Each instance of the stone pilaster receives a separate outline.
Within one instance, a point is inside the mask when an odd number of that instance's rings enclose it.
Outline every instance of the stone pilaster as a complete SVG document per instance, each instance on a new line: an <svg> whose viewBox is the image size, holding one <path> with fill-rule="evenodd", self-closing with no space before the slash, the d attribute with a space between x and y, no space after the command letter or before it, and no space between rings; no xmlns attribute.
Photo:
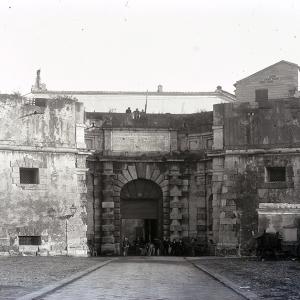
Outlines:
<svg viewBox="0 0 300 300"><path fill-rule="evenodd" d="M102 199L101 206L102 210L101 219L102 220L101 225L101 254L115 254L115 243L114 232L115 226L114 221L115 217L114 212L113 189L113 182L114 178L113 167L113 162L103 162L102 185Z"/></svg>
<svg viewBox="0 0 300 300"><path fill-rule="evenodd" d="M169 238L170 236L170 202L168 194L169 190L168 189L168 180L165 180L167 185L162 188L163 196L163 218L162 223L163 221L163 230L162 235L163 233L163 238Z"/></svg>
<svg viewBox="0 0 300 300"><path fill-rule="evenodd" d="M180 197L182 196L182 192L180 188L181 184L180 173L179 167L177 165L173 165L170 167L169 174L169 183L170 191L169 189L170 203L170 239L172 240L175 238L179 238L181 237L182 227L182 214L181 212L182 204L180 201Z"/></svg>
<svg viewBox="0 0 300 300"><path fill-rule="evenodd" d="M203 162L201 163L197 163L196 183L197 187L197 228L197 241L203 245L206 245L207 241L207 216L206 195L206 164L207 163Z"/></svg>
<svg viewBox="0 0 300 300"><path fill-rule="evenodd" d="M213 238L214 244L219 244L220 240L220 217L221 207L222 189L223 185L224 165L224 158L222 157L217 157L213 158L213 173L212 182L213 204L212 202L213 210Z"/></svg>
<svg viewBox="0 0 300 300"><path fill-rule="evenodd" d="M92 201L94 202L92 207L93 213L94 229L93 227L94 235L93 247L95 251L96 252L92 255L96 255L101 253L101 213L102 215L101 198L102 200L101 193L102 188L101 185L101 174L97 171L93 174L92 178L93 182L93 197Z"/></svg>

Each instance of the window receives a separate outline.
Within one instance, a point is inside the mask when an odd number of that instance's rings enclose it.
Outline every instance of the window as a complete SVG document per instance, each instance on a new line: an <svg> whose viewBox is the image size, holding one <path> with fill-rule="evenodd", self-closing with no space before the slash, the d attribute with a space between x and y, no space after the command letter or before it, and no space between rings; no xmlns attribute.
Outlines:
<svg viewBox="0 0 300 300"><path fill-rule="evenodd" d="M87 149L93 149L93 140L91 139L85 139L85 141Z"/></svg>
<svg viewBox="0 0 300 300"><path fill-rule="evenodd" d="M207 175L207 179L206 183L207 185L211 185L212 183L212 175L210 174Z"/></svg>
<svg viewBox="0 0 300 300"><path fill-rule="evenodd" d="M297 90L298 89L292 89L288 91L289 95L289 97L294 97Z"/></svg>
<svg viewBox="0 0 300 300"><path fill-rule="evenodd" d="M39 184L39 169L37 168L20 168L20 184Z"/></svg>
<svg viewBox="0 0 300 300"><path fill-rule="evenodd" d="M34 105L40 107L44 107L42 108L46 107L47 99L43 98L35 98L34 101Z"/></svg>
<svg viewBox="0 0 300 300"><path fill-rule="evenodd" d="M212 148L213 143L213 139L207 139L206 144L208 150L211 150Z"/></svg>
<svg viewBox="0 0 300 300"><path fill-rule="evenodd" d="M41 245L41 236L19 236L19 245Z"/></svg>
<svg viewBox="0 0 300 300"><path fill-rule="evenodd" d="M257 101L268 100L268 89L259 89L255 90L255 100Z"/></svg>
<svg viewBox="0 0 300 300"><path fill-rule="evenodd" d="M267 181L270 182L285 182L286 180L286 168L284 167L267 167Z"/></svg>

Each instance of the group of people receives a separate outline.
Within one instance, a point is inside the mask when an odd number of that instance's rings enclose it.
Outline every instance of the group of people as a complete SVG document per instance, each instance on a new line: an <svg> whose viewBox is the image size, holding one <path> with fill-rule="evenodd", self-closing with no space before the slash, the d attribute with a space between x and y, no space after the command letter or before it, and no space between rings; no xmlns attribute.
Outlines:
<svg viewBox="0 0 300 300"><path fill-rule="evenodd" d="M126 110L126 114L130 115L133 119L144 119L146 114L146 113L142 108L142 111L139 111L137 107L136 110L132 112L130 107L129 106Z"/></svg>
<svg viewBox="0 0 300 300"><path fill-rule="evenodd" d="M168 256L179 256L190 255L195 256L196 239L192 239L188 246L180 239L173 239L171 242L167 237L162 240L156 238L152 241L146 242L141 238L137 238L131 245L129 242L128 238L124 237L122 245L123 252L123 256L127 256L130 248L130 252L134 255L145 256L161 256L159 255Z"/></svg>

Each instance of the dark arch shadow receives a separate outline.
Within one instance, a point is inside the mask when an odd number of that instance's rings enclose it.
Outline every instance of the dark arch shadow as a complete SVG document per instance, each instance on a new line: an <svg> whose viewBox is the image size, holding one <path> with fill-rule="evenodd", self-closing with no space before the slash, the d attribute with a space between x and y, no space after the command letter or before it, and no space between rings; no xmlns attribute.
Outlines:
<svg viewBox="0 0 300 300"><path fill-rule="evenodd" d="M163 195L162 191L159 185L151 180L143 179L137 179L129 182L124 185L121 191L120 196L121 231L121 237L128 236L131 240L139 238L143 238L147 242L156 238L162 239L163 227L163 209L162 205Z"/></svg>

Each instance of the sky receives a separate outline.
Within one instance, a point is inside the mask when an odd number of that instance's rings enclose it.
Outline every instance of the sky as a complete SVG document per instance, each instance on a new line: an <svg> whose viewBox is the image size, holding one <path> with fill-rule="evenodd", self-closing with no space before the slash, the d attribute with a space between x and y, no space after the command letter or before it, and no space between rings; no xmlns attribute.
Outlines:
<svg viewBox="0 0 300 300"><path fill-rule="evenodd" d="M36 69L41 69L41 78L49 90L156 91L158 84L162 84L165 91L214 91L217 85L230 92L234 91L233 85L236 81L283 59L300 64L300 1L292 0L158 0L0 0L0 93L19 92L23 94L29 93L35 78Z"/></svg>

